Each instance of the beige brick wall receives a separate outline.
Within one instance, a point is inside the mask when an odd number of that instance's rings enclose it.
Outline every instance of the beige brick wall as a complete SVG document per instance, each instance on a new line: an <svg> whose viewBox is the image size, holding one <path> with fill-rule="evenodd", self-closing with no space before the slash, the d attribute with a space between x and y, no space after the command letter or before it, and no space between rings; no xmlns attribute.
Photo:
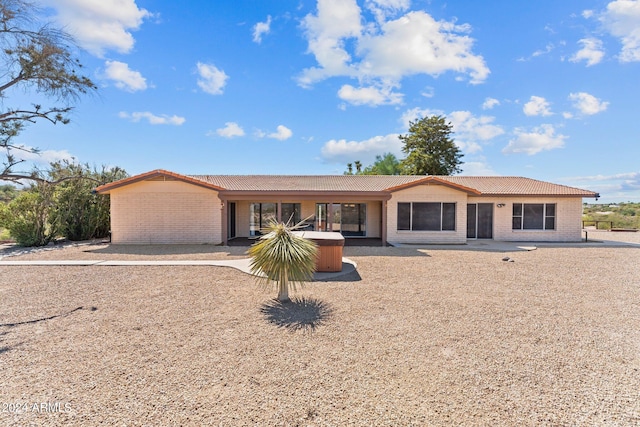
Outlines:
<svg viewBox="0 0 640 427"><path fill-rule="evenodd" d="M581 241L582 237L582 198L524 197L497 197L493 198L481 197L469 197L469 203L494 203L494 240L501 241L525 241L570 242ZM556 219L555 230L512 230L512 221L513 203L556 203ZM501 208L495 207L498 204L506 204Z"/></svg>
<svg viewBox="0 0 640 427"><path fill-rule="evenodd" d="M143 181L113 190L110 194L112 242L119 244L218 244L222 243L221 220L221 204L216 191L179 181Z"/></svg>
<svg viewBox="0 0 640 427"><path fill-rule="evenodd" d="M456 244L466 243L466 216L467 194L463 192L441 185L419 185L400 191L394 192L391 199L387 203L387 241L391 243L430 243ZM397 206L398 202L435 202L456 203L456 231L397 231Z"/></svg>

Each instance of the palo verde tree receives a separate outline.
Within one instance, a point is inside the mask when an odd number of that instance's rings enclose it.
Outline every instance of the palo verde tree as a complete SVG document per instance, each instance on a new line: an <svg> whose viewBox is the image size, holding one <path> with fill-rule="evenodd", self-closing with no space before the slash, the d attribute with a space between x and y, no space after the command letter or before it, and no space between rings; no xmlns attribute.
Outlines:
<svg viewBox="0 0 640 427"><path fill-rule="evenodd" d="M15 167L23 161L17 153L21 151L37 153L38 149L16 142L16 138L26 125L42 121L65 124L69 122L68 115L73 108L71 104L85 94L96 89L95 85L89 78L79 74L82 66L72 53L75 47L72 37L62 30L42 21L40 11L36 4L26 0L0 0L0 101L0 149L4 158L0 170L0 180L15 181L22 179L42 180L36 173L16 172ZM9 106L7 100L11 91L17 90L31 94L38 99L42 97L55 100L56 106L45 106L35 103L29 106Z"/></svg>
<svg viewBox="0 0 640 427"><path fill-rule="evenodd" d="M301 284L312 279L314 271L317 252L317 246L314 242L293 233L294 229L301 227L304 221L292 227L286 224L273 221L269 223L266 232L254 245L249 248L248 253L252 258L250 264L250 269L253 274L264 275L265 281L269 283L273 282L277 283L278 293L277 300L282 303L290 302L289 293L290 286L295 290L296 284Z"/></svg>
<svg viewBox="0 0 640 427"><path fill-rule="evenodd" d="M460 172L461 159L463 155L451 137L452 131L452 124L447 122L443 116L429 116L411 123L407 135L399 135L400 140L404 142L403 151L407 156L401 163L404 175L450 175Z"/></svg>

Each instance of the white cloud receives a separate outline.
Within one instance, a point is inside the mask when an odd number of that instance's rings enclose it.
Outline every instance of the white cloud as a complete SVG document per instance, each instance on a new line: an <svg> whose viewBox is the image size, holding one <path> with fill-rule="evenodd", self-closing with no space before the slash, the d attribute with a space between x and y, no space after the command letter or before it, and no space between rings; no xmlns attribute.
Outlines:
<svg viewBox="0 0 640 427"><path fill-rule="evenodd" d="M368 8L374 11L376 22L366 22L356 0L317 0L317 13L307 15L302 23L308 43L308 52L315 56L318 66L305 69L298 78L298 83L306 88L321 80L338 76L355 78L371 87L399 86L400 81L406 76L424 74L435 76L451 71L468 76L471 84L482 83L490 73L482 57L472 52L474 40L468 36L470 25L458 25L453 22L437 21L430 15L421 11L408 12L396 19L388 19L389 15L396 14L407 9L410 1L398 0L372 0L365 3Z"/></svg>
<svg viewBox="0 0 640 427"><path fill-rule="evenodd" d="M253 30L253 41L259 44L262 42L262 36L270 33L270 27L272 20L271 16L268 14L266 22L259 22L254 25Z"/></svg>
<svg viewBox="0 0 640 427"><path fill-rule="evenodd" d="M608 175L601 174L588 176L570 177L564 179L567 185L584 188L585 187L593 191L600 192L602 199L610 202L621 201L640 201L640 171L631 172Z"/></svg>
<svg viewBox="0 0 640 427"><path fill-rule="evenodd" d="M371 11L375 16L377 21L380 22L384 21L388 16L391 16L408 9L410 5L410 0L365 0L365 7Z"/></svg>
<svg viewBox="0 0 640 427"><path fill-rule="evenodd" d="M429 109L421 109L417 107L416 108L410 109L404 112L399 120L402 124L404 129L407 130L410 126L410 122L414 122L428 116L437 115L442 116L446 114L441 110Z"/></svg>
<svg viewBox="0 0 640 427"><path fill-rule="evenodd" d="M604 26L614 37L618 37L622 44L622 49L619 58L620 62L633 62L640 61L640 0L616 0L610 2L607 6L606 10L599 19Z"/></svg>
<svg viewBox="0 0 640 427"><path fill-rule="evenodd" d="M587 62L586 66L591 66L600 63L605 53L602 46L602 41L598 39L594 38L587 38L579 40L579 42L583 47L568 59L572 62L579 62L583 60Z"/></svg>
<svg viewBox="0 0 640 427"><path fill-rule="evenodd" d="M509 141L508 145L501 151L506 154L521 153L525 153L529 155L533 155L540 152L563 147L567 136L556 134L553 126L549 124L544 124L539 127L534 128L532 132L528 132L521 128L516 128L514 131L516 138Z"/></svg>
<svg viewBox="0 0 640 427"><path fill-rule="evenodd" d="M602 112L606 110L610 102L604 102L600 100L594 96L585 92L580 92L576 93L572 93L569 95L569 99L574 102L573 106L583 114L588 115L593 115Z"/></svg>
<svg viewBox="0 0 640 427"><path fill-rule="evenodd" d="M482 145L506 132L501 126L494 124L495 117L489 116L474 116L470 111L454 111L450 113L445 113L440 110L414 108L406 111L401 116L400 121L407 130L410 126L410 122L414 122L423 118L435 115L446 117L446 120L451 123L453 133L452 137L454 141L461 149L467 153L474 153L482 150Z"/></svg>
<svg viewBox="0 0 640 427"><path fill-rule="evenodd" d="M487 97L483 103L482 105L482 109L485 110L492 109L496 106L500 105L500 101L494 98Z"/></svg>
<svg viewBox="0 0 640 427"><path fill-rule="evenodd" d="M469 161L465 162L461 165L462 171L460 175L467 176L498 176L498 174L493 170L491 166L484 161Z"/></svg>
<svg viewBox="0 0 640 427"><path fill-rule="evenodd" d="M235 137L244 136L245 134L244 130L235 122L226 122L224 128L220 128L216 130L216 133L221 136L227 138L231 138Z"/></svg>
<svg viewBox="0 0 640 427"><path fill-rule="evenodd" d="M117 61L106 61L105 76L106 78L115 82L116 87L131 92L139 91L147 89L146 79L142 76L140 72L129 69L128 64Z"/></svg>
<svg viewBox="0 0 640 427"><path fill-rule="evenodd" d="M427 98L431 98L435 96L435 90L433 87L429 86L427 87L425 87L425 88L420 94L425 97Z"/></svg>
<svg viewBox="0 0 640 427"><path fill-rule="evenodd" d="M454 111L447 115L452 125L454 135L453 138L456 144L464 151L468 153L474 153L482 150L481 143L485 143L490 140L505 133L504 129L500 126L493 124L495 117L487 116L476 117L470 111Z"/></svg>
<svg viewBox="0 0 640 427"><path fill-rule="evenodd" d="M379 34L366 33L359 39L358 52L362 53L363 60L359 65L359 74L365 76L393 78L398 79L408 75L425 74L436 76L448 71L469 75L471 84L481 83L488 77L489 71L482 57L472 53L473 40L466 34L471 30L469 25L457 25L453 22L437 21L426 12L410 12L398 19L388 21L381 25Z"/></svg>
<svg viewBox="0 0 640 427"><path fill-rule="evenodd" d="M268 134L267 137L270 138L274 139L281 140L281 141L289 139L293 134L291 130L285 126L281 125L280 124L277 128L276 132Z"/></svg>
<svg viewBox="0 0 640 427"><path fill-rule="evenodd" d="M530 101L525 104L523 108L525 115L530 116L548 116L553 114L550 110L550 104L545 98L536 96L531 96Z"/></svg>
<svg viewBox="0 0 640 427"><path fill-rule="evenodd" d="M227 81L229 77L223 70L218 69L215 65L198 62L197 65L197 71L200 78L197 81L198 86L205 92L214 95L218 95L222 94Z"/></svg>
<svg viewBox="0 0 640 427"><path fill-rule="evenodd" d="M180 126L187 120L183 117L172 115L174 116L162 115L158 116L150 112L136 112L130 113L124 112L120 112L119 115L120 118L127 119L135 123L139 122L143 119L147 120L149 124L154 125L171 125Z"/></svg>
<svg viewBox="0 0 640 427"><path fill-rule="evenodd" d="M532 57L536 57L548 54L552 52L555 47L553 44L547 44L544 49L540 49L535 51L532 53Z"/></svg>
<svg viewBox="0 0 640 427"><path fill-rule="evenodd" d="M331 140L325 143L321 150L322 157L328 162L345 164L357 160L361 161L365 165L373 163L376 156L385 153L390 152L398 156L402 155L402 144L397 134L391 134L384 136L376 136L367 140L361 141L348 141L344 139L338 140Z"/></svg>
<svg viewBox="0 0 640 427"><path fill-rule="evenodd" d="M584 10L581 15L586 19L588 19L594 16L594 11L592 10Z"/></svg>
<svg viewBox="0 0 640 427"><path fill-rule="evenodd" d="M342 86L338 92L338 97L341 99L354 105L368 105L373 106L389 104L390 105L398 104L402 103L403 95L392 91L393 87L384 87L380 88L371 86L367 87L356 88L347 84Z"/></svg>
<svg viewBox="0 0 640 427"><path fill-rule="evenodd" d="M135 42L131 32L138 29L145 18L150 17L151 13L137 6L135 0L44 0L45 4L54 7L57 12L56 20L62 24L68 32L72 34L82 47L94 55L102 57L106 50L114 50L120 53L129 53L132 49Z"/></svg>
<svg viewBox="0 0 640 427"><path fill-rule="evenodd" d="M303 86L309 86L316 82L332 76L347 75L355 76L355 70L346 64L352 59L345 49L345 40L352 38L356 38L360 35L362 30L360 22L360 9L355 0L318 0L317 6L318 10L316 15L309 14L303 19L302 24L308 43L308 52L313 53L319 66L304 70L302 75L299 79L299 84Z"/></svg>
<svg viewBox="0 0 640 427"><path fill-rule="evenodd" d="M35 163L47 165L52 162L65 160L72 161L75 159L67 150L43 150L36 153L33 152L34 148L23 144L16 144L17 149L15 148L11 150L11 154L17 159Z"/></svg>

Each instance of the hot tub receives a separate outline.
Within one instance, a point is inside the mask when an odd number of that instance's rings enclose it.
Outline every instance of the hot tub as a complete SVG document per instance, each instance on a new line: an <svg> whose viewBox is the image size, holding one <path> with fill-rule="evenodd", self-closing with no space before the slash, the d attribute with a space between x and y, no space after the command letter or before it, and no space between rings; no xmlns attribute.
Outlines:
<svg viewBox="0 0 640 427"><path fill-rule="evenodd" d="M297 231L293 234L295 234L315 242L318 246L318 255L316 261L316 271L321 272L340 272L342 269L342 260L344 243L345 239L339 232Z"/></svg>

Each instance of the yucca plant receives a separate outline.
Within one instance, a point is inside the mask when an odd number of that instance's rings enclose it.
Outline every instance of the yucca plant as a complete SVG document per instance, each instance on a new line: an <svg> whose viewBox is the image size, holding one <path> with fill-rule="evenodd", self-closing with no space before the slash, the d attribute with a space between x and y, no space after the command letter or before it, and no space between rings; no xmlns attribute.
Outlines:
<svg viewBox="0 0 640 427"><path fill-rule="evenodd" d="M276 282L278 290L277 300L283 303L290 302L289 289L296 290L296 285L302 285L306 281L311 281L314 272L317 253L317 244L293 233L294 230L303 226L303 222L292 226L274 221L269 223L265 230L267 233L259 238L257 242L249 248L248 253L252 258L250 265L250 269L253 274L262 275L266 283Z"/></svg>

